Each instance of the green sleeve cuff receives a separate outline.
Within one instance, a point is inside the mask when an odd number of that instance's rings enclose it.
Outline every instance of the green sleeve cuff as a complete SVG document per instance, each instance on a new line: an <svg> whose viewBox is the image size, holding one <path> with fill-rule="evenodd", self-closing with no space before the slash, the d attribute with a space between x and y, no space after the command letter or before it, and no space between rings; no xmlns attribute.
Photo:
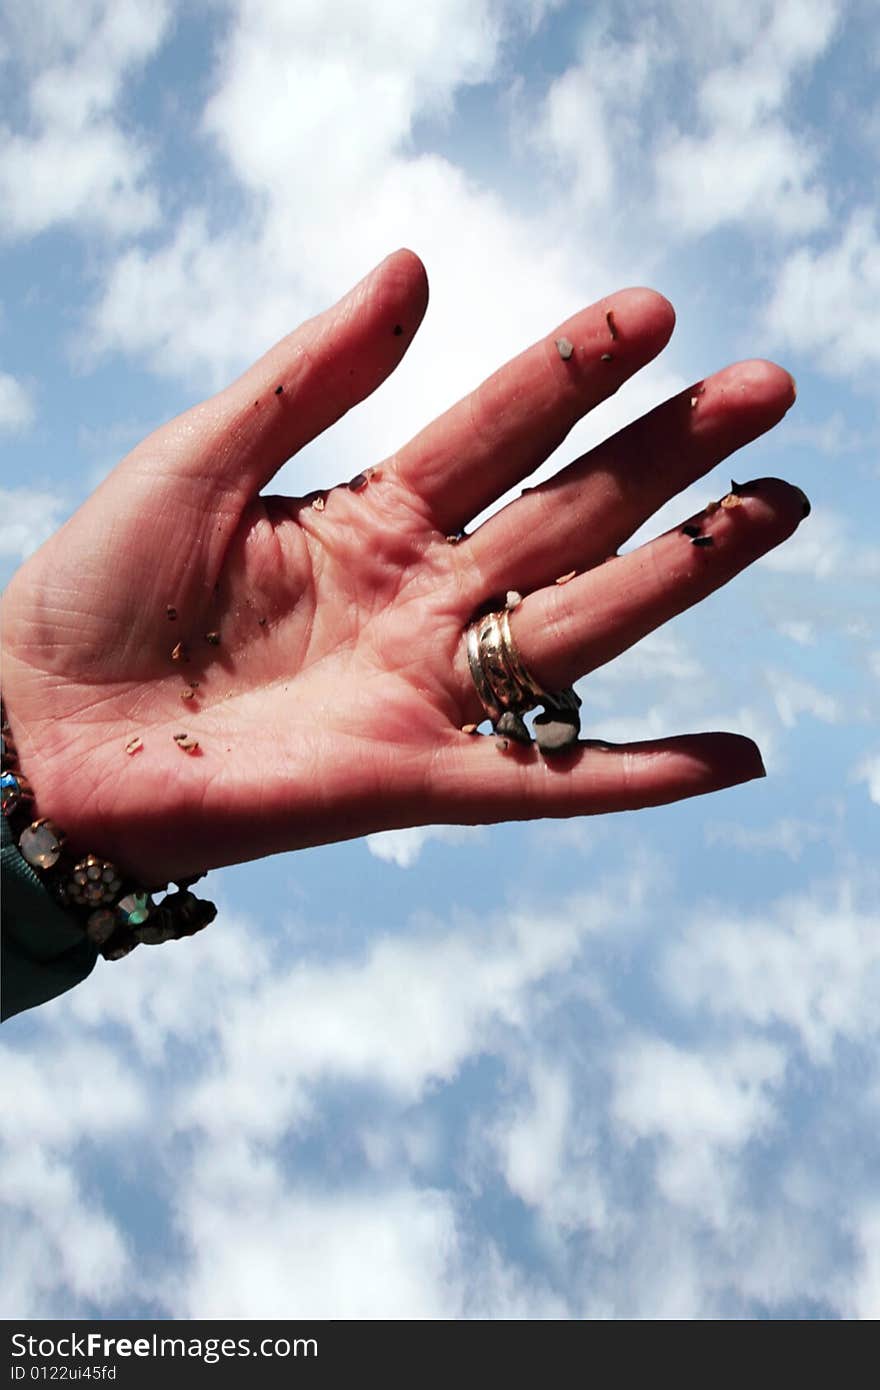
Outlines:
<svg viewBox="0 0 880 1390"><path fill-rule="evenodd" d="M6 817L2 815L2 994L0 998L0 1018L5 1019L46 1002L78 984L91 973L99 954L98 950L54 899L36 872L24 859L15 842Z"/></svg>

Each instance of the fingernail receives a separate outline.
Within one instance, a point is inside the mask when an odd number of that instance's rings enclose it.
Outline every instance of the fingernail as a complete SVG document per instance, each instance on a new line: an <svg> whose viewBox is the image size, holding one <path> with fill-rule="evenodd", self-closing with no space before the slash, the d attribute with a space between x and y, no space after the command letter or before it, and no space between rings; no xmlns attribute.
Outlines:
<svg viewBox="0 0 880 1390"><path fill-rule="evenodd" d="M766 778L767 774L760 750L755 742L742 735L742 741L746 746L743 750L741 765L743 775L742 782Z"/></svg>
<svg viewBox="0 0 880 1390"><path fill-rule="evenodd" d="M800 498L802 503L802 514L804 518L810 514L811 510L811 504L805 492L800 488L795 485L792 485Z"/></svg>

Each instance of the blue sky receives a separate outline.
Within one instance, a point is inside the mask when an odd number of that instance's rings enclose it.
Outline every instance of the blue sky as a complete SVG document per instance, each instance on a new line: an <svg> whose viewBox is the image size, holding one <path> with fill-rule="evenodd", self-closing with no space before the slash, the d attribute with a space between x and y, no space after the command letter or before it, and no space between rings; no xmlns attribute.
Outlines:
<svg viewBox="0 0 880 1390"><path fill-rule="evenodd" d="M600 819L392 833L211 873L206 889L220 916L201 937L100 966L80 989L5 1025L0 1047L7 1090L1 1170L5 1317L876 1317L880 1312L880 923L876 850L880 781L877 493L880 240L876 207L880 28L871 0L618 0L614 5L524 0L298 0L292 3L22 0L4 6L0 122L0 564L4 582L147 431L226 383L290 328L332 301L393 248L409 244L425 261L433 292L426 320L403 365L378 394L283 469L269 490L299 493L378 461L502 362L583 304L626 284L649 283L674 300L679 324L663 356L574 431L541 476L690 381L743 356L772 356L796 374L800 400L777 430L668 504L635 544L725 493L729 480L779 474L807 490L814 512L793 538L722 590L580 684L586 731L614 741L721 727L758 739L768 779L673 807Z"/></svg>

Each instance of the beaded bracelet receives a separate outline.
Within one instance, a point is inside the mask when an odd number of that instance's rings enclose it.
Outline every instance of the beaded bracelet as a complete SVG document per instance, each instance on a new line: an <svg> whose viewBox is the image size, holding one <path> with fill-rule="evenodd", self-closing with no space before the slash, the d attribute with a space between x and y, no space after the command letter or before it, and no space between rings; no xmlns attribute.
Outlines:
<svg viewBox="0 0 880 1390"><path fill-rule="evenodd" d="M216 918L216 905L187 891L205 873L174 881L179 891L167 894L168 883L147 889L125 875L112 863L93 853L79 858L67 851L65 833L46 817L34 819L34 793L19 766L17 753L4 708L0 700L0 787L2 791L2 813L7 819L22 857L39 875L50 893L107 960L118 960L142 944L157 944L195 934ZM157 905L151 894L166 891L166 897Z"/></svg>

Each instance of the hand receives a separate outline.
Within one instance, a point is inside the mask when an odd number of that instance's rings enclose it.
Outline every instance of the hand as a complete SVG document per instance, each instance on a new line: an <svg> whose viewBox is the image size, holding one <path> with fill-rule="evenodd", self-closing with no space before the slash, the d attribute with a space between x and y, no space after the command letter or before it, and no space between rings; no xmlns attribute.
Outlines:
<svg viewBox="0 0 880 1390"><path fill-rule="evenodd" d="M532 746L500 754L494 739L467 735L461 727L484 718L468 669L463 631L480 606L514 588L526 596L510 618L513 635L530 670L547 690L571 684L722 584L794 531L805 511L802 492L769 478L745 487L737 505L692 519L713 543L694 546L680 527L621 557L614 552L661 504L780 419L795 399L791 376L766 361L734 365L667 402L503 509L457 545L446 540L543 461L582 416L658 353L673 331L674 311L662 296L644 289L624 290L579 313L504 367L375 470L359 489L341 485L314 500L260 494L280 465L382 383L406 352L427 306L425 270L413 253L399 250L337 304L278 344L229 388L156 431L129 455L64 526L17 571L4 596L4 700L37 808L67 832L72 848L103 853L150 886L230 863L394 827L587 814L665 803L763 775L760 755L750 740L729 733L702 734L613 747L586 742L548 762ZM199 744L187 752L173 740L182 731ZM555 344L563 336L575 347L566 361Z"/></svg>

